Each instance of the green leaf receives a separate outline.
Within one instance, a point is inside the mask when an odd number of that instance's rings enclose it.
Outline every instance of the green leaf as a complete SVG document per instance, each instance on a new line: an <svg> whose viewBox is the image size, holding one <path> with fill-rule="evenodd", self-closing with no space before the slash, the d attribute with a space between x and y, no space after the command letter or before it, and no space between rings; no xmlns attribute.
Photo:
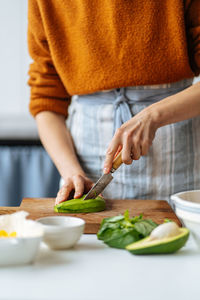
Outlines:
<svg viewBox="0 0 200 300"><path fill-rule="evenodd" d="M138 215L140 216L136 216L132 218L131 219L131 223L134 224L139 221L143 219L143 214Z"/></svg>
<svg viewBox="0 0 200 300"><path fill-rule="evenodd" d="M135 222L135 228L138 232L139 233L144 237L149 236L153 229L157 227L157 224L151 220L149 219L145 219L147 220L142 220L137 222L136 224Z"/></svg>
<svg viewBox="0 0 200 300"><path fill-rule="evenodd" d="M126 210L124 213L124 219L127 221L131 220L129 218L129 210Z"/></svg>
<svg viewBox="0 0 200 300"><path fill-rule="evenodd" d="M111 224L106 224L101 228L100 229L97 234L98 239L106 241L107 240L111 237L113 232L114 232L121 227L119 223L113 223L115 224L109 223Z"/></svg>
<svg viewBox="0 0 200 300"><path fill-rule="evenodd" d="M119 215L117 216L106 218L102 221L104 221L110 223L116 222L120 221L124 219L124 216L123 215Z"/></svg>
<svg viewBox="0 0 200 300"><path fill-rule="evenodd" d="M111 247L123 249L128 245L141 239L137 231L134 229L128 230L130 229L122 229L120 230L119 230L112 235L112 238L106 241L104 241L107 245Z"/></svg>
<svg viewBox="0 0 200 300"><path fill-rule="evenodd" d="M111 231L111 230L115 230L121 227L121 223L124 219L124 216L120 215L119 215L117 216L116 216L108 218L104 218L102 222L101 223L100 228L97 234L98 239L102 240L107 239Z"/></svg>
<svg viewBox="0 0 200 300"><path fill-rule="evenodd" d="M145 237L150 234L153 229L158 225L151 220L143 220L143 215L136 216L132 218L130 218L128 210L125 210L124 215L120 215L108 218L103 219L101 223L100 228L97 234L98 239L101 240L109 246L117 248L125 248L129 244L139 240Z"/></svg>
<svg viewBox="0 0 200 300"><path fill-rule="evenodd" d="M167 218L165 218L164 221L164 223L172 222L173 221Z"/></svg>

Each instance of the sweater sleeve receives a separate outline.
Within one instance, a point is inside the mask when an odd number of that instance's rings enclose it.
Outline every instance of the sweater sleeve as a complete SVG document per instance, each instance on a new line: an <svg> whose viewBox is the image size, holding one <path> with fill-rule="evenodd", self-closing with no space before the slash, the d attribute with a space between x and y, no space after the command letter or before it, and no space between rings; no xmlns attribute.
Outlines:
<svg viewBox="0 0 200 300"><path fill-rule="evenodd" d="M33 60L33 64L30 64L29 73L29 78L28 83L31 88L31 93L30 98L29 109L32 115L35 116L42 111L50 111L58 113L63 115L67 117L68 106L70 103L70 97L65 88L57 72L52 60L48 43L45 33L41 16L40 11L38 5L38 1L34 0L29 0L28 15L28 47L30 55Z"/></svg>
<svg viewBox="0 0 200 300"><path fill-rule="evenodd" d="M188 49L190 60L191 67L195 75L198 76L200 73L200 0L185 0L185 11L186 23L186 27L188 42Z"/></svg>

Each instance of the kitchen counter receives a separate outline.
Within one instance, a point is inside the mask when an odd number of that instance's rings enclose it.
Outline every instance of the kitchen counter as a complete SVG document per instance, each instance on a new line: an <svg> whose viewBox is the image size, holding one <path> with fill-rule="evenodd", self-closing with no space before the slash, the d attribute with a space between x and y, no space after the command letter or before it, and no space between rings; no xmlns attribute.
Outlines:
<svg viewBox="0 0 200 300"><path fill-rule="evenodd" d="M108 247L101 242L97 240L96 235L83 235L81 239L73 249L62 251L55 251L49 250L43 243L42 245L35 264L25 266L0 268L0 276L1 284L0 299L5 300L32 300L53 299L58 300L62 299L77 300L119 300L123 299L160 300L178 300L199 299L199 281L200 259L200 253L191 236L185 247L175 254L171 255L139 256L134 256L124 250L113 249Z"/></svg>

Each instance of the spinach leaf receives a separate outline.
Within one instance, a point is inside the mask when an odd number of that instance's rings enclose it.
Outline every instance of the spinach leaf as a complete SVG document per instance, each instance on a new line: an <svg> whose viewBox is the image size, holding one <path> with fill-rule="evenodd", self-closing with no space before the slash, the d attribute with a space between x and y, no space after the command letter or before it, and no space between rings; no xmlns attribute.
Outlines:
<svg viewBox="0 0 200 300"><path fill-rule="evenodd" d="M158 225L151 220L144 220L142 215L131 218L129 216L129 212L127 209L124 214L125 215L120 215L108 218L103 219L101 223L100 228L97 234L98 239L101 240L109 246L117 248L125 248L129 244L139 240L149 235L153 229Z"/></svg>

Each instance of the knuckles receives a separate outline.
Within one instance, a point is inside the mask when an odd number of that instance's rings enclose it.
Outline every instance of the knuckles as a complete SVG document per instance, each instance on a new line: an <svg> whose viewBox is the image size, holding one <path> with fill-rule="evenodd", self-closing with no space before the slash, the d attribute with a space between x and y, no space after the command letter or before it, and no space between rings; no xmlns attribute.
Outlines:
<svg viewBox="0 0 200 300"><path fill-rule="evenodd" d="M109 156L114 154L114 150L112 148L108 148L107 152L105 152L107 153L105 154Z"/></svg>
<svg viewBox="0 0 200 300"><path fill-rule="evenodd" d="M132 138L132 132L127 130L125 130L123 134L124 139L129 140Z"/></svg>
<svg viewBox="0 0 200 300"><path fill-rule="evenodd" d="M127 159L129 158L126 158L122 159L123 163L127 165L133 164L132 163L132 159L131 158Z"/></svg>
<svg viewBox="0 0 200 300"><path fill-rule="evenodd" d="M120 128L117 129L115 133L115 136L119 137L123 134L124 130L124 129L120 127Z"/></svg>

